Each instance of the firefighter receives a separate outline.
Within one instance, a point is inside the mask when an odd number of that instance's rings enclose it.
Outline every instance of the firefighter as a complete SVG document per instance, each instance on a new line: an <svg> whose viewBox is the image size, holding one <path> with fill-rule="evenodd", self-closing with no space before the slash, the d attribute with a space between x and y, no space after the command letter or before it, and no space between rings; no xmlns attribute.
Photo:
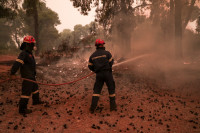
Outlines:
<svg viewBox="0 0 200 133"><path fill-rule="evenodd" d="M108 88L110 103L110 111L116 111L117 109L116 103L115 100L115 84L112 73L112 66L114 61L110 52L105 50L104 44L106 43L104 41L100 39L96 39L95 45L96 47L96 51L90 56L88 66L90 70L96 73L96 80L94 86L93 92L92 101L90 108L90 113L94 113L95 110L97 106L101 91L104 84L104 82L105 82Z"/></svg>
<svg viewBox="0 0 200 133"><path fill-rule="evenodd" d="M11 78L15 78L15 74L18 70L20 67L20 73L22 78L24 78L36 81L36 63L33 55L32 52L36 47L35 46L36 41L35 41L34 37L30 36L25 36L23 42L20 47L20 50L22 50L18 57L14 63L11 69ZM41 104L44 103L40 100L39 95L38 84L34 83L29 81L23 80L22 85L22 92L21 97L19 103L19 113L23 115L27 114L32 113L32 110L26 108L29 100L30 95L32 94L32 97L33 105Z"/></svg>

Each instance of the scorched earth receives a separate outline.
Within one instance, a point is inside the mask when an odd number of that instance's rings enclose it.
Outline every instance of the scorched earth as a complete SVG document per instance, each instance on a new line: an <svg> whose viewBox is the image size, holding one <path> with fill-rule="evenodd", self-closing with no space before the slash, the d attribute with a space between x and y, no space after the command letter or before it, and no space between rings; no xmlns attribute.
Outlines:
<svg viewBox="0 0 200 133"><path fill-rule="evenodd" d="M171 81L169 79L170 74L167 76L160 71L156 67L152 67L151 72L147 71L148 65L144 63L145 61L141 59L138 61L133 62L135 63L121 65L113 69L113 73L116 85L116 101L119 109L115 112L110 112L109 107L109 100L107 88L104 86L96 112L90 115L89 111L93 90L93 85L95 81L95 75L69 85L57 86L49 86L39 85L41 98L46 104L34 106L31 104L32 100L30 98L28 107L33 110L33 113L23 116L18 113L18 104L21 93L21 80L10 81L0 84L0 133L7 133L13 132L24 133L31 132L42 133L46 132L51 133L91 133L95 132L104 133L120 132L143 133L185 133L200 132L200 95L199 91L200 85L198 75L196 78L183 83L179 83L178 80L172 78L171 84L166 84ZM86 75L90 73L87 67L87 61L83 59L78 59L74 60L70 59L64 59L58 62L46 65L38 64L37 69L37 81L44 83L65 83ZM13 62L16 57L12 57L8 60L1 60L0 64L1 69L0 76L1 81L9 78L9 70ZM193 73L191 71L185 72L184 70L184 75L189 76ZM195 73L200 72L199 70L195 70ZM1 59L5 57L1 56Z"/></svg>

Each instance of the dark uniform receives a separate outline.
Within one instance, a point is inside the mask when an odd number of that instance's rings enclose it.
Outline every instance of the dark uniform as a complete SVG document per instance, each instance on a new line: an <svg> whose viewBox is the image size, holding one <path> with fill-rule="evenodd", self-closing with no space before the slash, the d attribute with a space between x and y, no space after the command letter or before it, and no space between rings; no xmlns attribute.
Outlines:
<svg viewBox="0 0 200 133"><path fill-rule="evenodd" d="M110 101L110 109L111 111L116 110L115 95L115 84L112 73L112 66L114 61L112 57L111 53L105 50L105 47L97 47L96 51L91 55L89 59L89 63L88 66L90 70L96 73L96 81L94 85L93 93L92 102L90 109L91 113L93 113L97 106L100 94L105 81L108 88L109 95Z"/></svg>
<svg viewBox="0 0 200 133"><path fill-rule="evenodd" d="M21 77L24 78L36 81L35 77L36 75L36 63L33 54L31 52L23 50L18 57L13 65L11 69L11 75L14 75L20 67L20 69ZM35 83L28 81L24 80L22 84L22 93L19 104L19 113L26 113L28 101L31 94L32 92L32 95L33 105L40 104L39 96L38 85Z"/></svg>

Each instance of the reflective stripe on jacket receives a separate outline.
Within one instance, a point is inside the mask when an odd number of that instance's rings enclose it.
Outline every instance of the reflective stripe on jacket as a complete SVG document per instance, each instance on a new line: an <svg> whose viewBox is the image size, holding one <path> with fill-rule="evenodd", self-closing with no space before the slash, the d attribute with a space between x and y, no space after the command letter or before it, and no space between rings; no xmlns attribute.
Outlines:
<svg viewBox="0 0 200 133"><path fill-rule="evenodd" d="M22 51L19 55L15 62L14 63L11 69L11 75L14 75L18 70L20 68L21 77L24 78L35 79L36 71L36 63L33 55L31 55L33 54L27 51Z"/></svg>
<svg viewBox="0 0 200 133"><path fill-rule="evenodd" d="M90 56L88 66L90 70L96 73L101 71L108 70L108 71L112 71L112 66L114 61L110 52L105 50L105 48L103 47L99 48L97 48L95 52Z"/></svg>

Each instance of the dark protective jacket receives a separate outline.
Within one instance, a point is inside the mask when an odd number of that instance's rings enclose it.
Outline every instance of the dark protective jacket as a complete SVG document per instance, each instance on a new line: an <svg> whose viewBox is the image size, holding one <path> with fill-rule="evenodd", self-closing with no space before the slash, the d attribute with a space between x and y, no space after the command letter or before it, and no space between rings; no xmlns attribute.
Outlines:
<svg viewBox="0 0 200 133"><path fill-rule="evenodd" d="M96 73L103 71L112 71L112 66L114 61L110 52L105 50L105 48L103 47L97 47L96 51L90 56L88 66L90 70Z"/></svg>
<svg viewBox="0 0 200 133"><path fill-rule="evenodd" d="M36 73L36 63L34 57L32 53L28 51L22 51L19 55L15 62L14 63L11 69L11 75L13 75L18 71L19 67L20 69L21 76L22 78L35 79Z"/></svg>

